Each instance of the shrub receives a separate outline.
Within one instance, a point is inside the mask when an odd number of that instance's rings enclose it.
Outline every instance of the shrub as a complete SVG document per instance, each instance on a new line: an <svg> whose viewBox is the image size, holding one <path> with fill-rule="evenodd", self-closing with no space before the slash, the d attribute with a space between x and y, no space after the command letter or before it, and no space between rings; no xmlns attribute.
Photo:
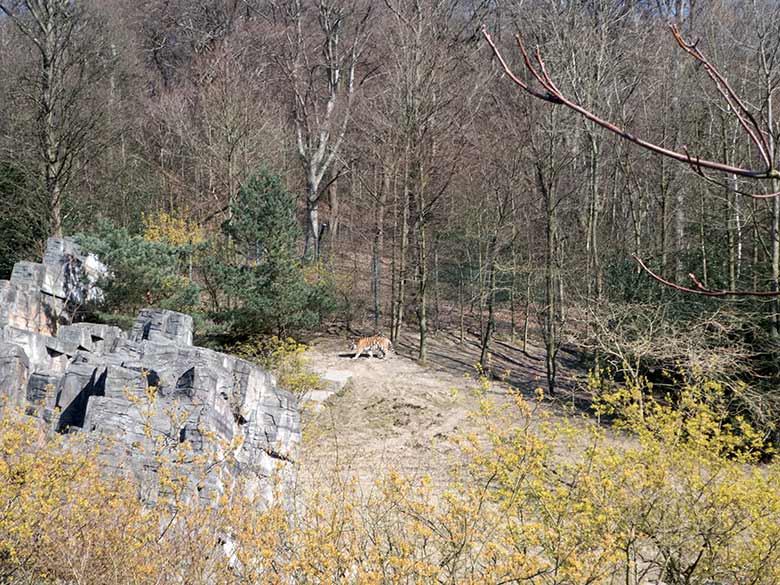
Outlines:
<svg viewBox="0 0 780 585"><path fill-rule="evenodd" d="M146 241L163 243L174 247L195 246L203 243L206 239L205 233L199 224L186 218L161 212L146 214L142 214L144 229L143 236Z"/></svg>
<svg viewBox="0 0 780 585"><path fill-rule="evenodd" d="M223 224L223 231L230 244L222 246L223 253L213 256L208 270L210 278L227 297L235 300L230 307L221 311L216 317L227 323L234 334L253 334L273 331L281 335L293 328L306 328L317 324L327 303L323 302L324 290L320 285L308 283L295 250L301 233L297 220L295 200L282 186L279 178L264 170L250 179L240 190L232 205L230 218Z"/></svg>
<svg viewBox="0 0 780 585"><path fill-rule="evenodd" d="M281 387L291 392L298 397L305 395L309 391L322 388L322 380L314 373L308 370L305 355L308 348L305 344L297 342L292 338L280 338L274 335L268 338L258 338L237 343L228 348L230 352L242 358L253 362L274 373Z"/></svg>
<svg viewBox="0 0 780 585"><path fill-rule="evenodd" d="M676 407L653 400L643 388L615 386L597 407L615 418L621 431L608 430L589 420L554 420L535 404L514 395L515 412L488 402L483 392L479 414L486 434L461 438L462 456L449 481L412 480L390 470L377 471L374 489L367 489L342 469L326 476L312 469L305 491L285 494L295 505L264 507L237 486L212 506L202 506L187 496L188 482L178 482L161 507L144 507L129 481L100 473L98 451L80 438L48 437L32 419L6 415L0 421L0 565L4 582L45 584L64 583L353 583L358 584L417 583L641 584L656 581L679 584L730 583L775 584L780 578L780 467L777 463L756 467L756 456L766 448L747 423L729 418L717 383L703 382L689 384ZM187 444L174 441L161 464L161 482L176 482L175 462L188 458ZM247 354L274 356L261 346ZM228 540L232 546L227 551L218 544Z"/></svg>
<svg viewBox="0 0 780 585"><path fill-rule="evenodd" d="M191 252L191 246L178 246L162 241L150 241L139 235L133 235L126 230L104 221L100 223L93 233L77 235L78 242L85 250L96 254L109 268L109 277L99 284L104 289L105 299L100 309L109 313L122 314L134 316L139 308L151 305L184 312L192 312L199 304L199 287L186 276L188 257Z"/></svg>

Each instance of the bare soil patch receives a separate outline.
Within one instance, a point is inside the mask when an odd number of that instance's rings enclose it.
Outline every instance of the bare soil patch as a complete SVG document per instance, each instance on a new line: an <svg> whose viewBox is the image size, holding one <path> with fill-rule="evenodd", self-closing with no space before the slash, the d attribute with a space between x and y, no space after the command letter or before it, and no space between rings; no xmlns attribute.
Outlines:
<svg viewBox="0 0 780 585"><path fill-rule="evenodd" d="M397 354L382 359L365 356L355 360L349 351L350 343L346 337L322 336L309 340L313 347L308 355L311 369L321 374L348 374L352 377L346 386L327 400L319 411L307 410L304 416L304 444L301 454L303 469L319 474L330 474L337 468L355 475L366 486L383 471L394 469L410 477L430 476L435 481L443 481L461 453L454 439L464 433L481 432L481 423L471 415L479 409L474 366L479 360L479 346L473 338L461 345L453 335L441 333L431 338L429 364L422 366L415 361L417 338L406 336L396 346ZM492 383L489 395L506 412L516 411L518 425L525 422L509 395L509 385L532 397L536 388L544 385L544 363L539 353L527 355L512 345L499 342L493 355L492 369L495 374L506 373L506 382L496 381ZM571 399L576 378L585 374L576 368L574 360L564 355L561 367L561 402L545 403L540 407L548 417L564 416L562 405Z"/></svg>

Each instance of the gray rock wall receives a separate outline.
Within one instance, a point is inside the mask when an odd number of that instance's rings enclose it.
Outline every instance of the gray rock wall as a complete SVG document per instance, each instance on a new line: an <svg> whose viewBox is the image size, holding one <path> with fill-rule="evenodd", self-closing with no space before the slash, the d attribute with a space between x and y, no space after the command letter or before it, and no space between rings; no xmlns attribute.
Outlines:
<svg viewBox="0 0 780 585"><path fill-rule="evenodd" d="M49 238L42 263L20 262L15 264L9 281L0 281L0 327L10 326L29 332L55 336L59 325L71 322L76 312L85 302L100 300L101 292L95 285L99 278L106 274L106 267L93 255L83 254L73 239Z"/></svg>
<svg viewBox="0 0 780 585"><path fill-rule="evenodd" d="M9 406L21 407L59 433L86 433L105 446L107 464L139 478L150 501L156 499L155 474L162 458L173 461L184 444L191 451L184 469L202 499L210 500L221 493L228 484L239 480L250 490L271 499L272 475L279 471L288 477L300 440L299 408L293 396L278 387L273 376L255 365L235 357L192 345L192 319L184 314L154 309L143 309L129 334L115 327L87 323L65 324L72 306L100 296L94 285L102 269L100 263L81 254L72 241L50 240L43 264L18 263L10 281L0 281L0 394Z"/></svg>

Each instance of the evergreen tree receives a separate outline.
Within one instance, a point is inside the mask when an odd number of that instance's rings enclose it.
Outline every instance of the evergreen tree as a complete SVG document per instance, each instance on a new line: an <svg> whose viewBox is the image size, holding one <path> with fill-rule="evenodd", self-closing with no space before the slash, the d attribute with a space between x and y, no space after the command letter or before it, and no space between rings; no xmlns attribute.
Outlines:
<svg viewBox="0 0 780 585"><path fill-rule="evenodd" d="M134 234L108 221L100 221L94 231L88 234L77 234L77 241L85 251L96 254L109 269L109 276L100 285L104 293L104 300L99 307L89 307L87 311L98 311L89 318L102 320L126 326L130 324L140 308L150 306L190 313L196 310L199 304L200 289L186 274L186 259L191 252L190 246L177 246L161 241L151 241L138 234Z"/></svg>
<svg viewBox="0 0 780 585"><path fill-rule="evenodd" d="M227 321L231 329L237 333L285 332L291 328L312 326L318 321L318 310L323 304L317 299L326 296L320 288L316 289L307 284L295 247L302 234L297 221L295 199L282 187L280 178L262 169L242 186L230 208L230 218L223 224L223 231L231 240L231 258L218 260L223 292L237 301L235 307L221 313L221 320Z"/></svg>

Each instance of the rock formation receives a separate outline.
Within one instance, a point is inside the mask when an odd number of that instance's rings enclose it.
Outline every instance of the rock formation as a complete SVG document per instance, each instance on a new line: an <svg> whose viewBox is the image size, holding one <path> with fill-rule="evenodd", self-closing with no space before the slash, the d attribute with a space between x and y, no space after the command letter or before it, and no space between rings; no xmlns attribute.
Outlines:
<svg viewBox="0 0 780 585"><path fill-rule="evenodd" d="M141 311L130 333L116 327L86 323L69 324L81 303L100 298L95 283L105 269L94 257L83 255L72 240L49 239L43 263L17 262L10 281L0 281L0 394L8 407L19 407L48 424L53 431L65 433L83 432L105 445L107 463L123 473L132 473L141 480L147 498L153 502L158 493L154 475L165 458L172 461L185 442L191 469L185 469L201 498L208 500L222 493L227 484L240 479L245 486L271 501L271 475L280 467L287 475L300 439L299 412L293 395L277 387L274 377L255 365L235 357L193 345L192 319L188 315L151 308Z"/></svg>

